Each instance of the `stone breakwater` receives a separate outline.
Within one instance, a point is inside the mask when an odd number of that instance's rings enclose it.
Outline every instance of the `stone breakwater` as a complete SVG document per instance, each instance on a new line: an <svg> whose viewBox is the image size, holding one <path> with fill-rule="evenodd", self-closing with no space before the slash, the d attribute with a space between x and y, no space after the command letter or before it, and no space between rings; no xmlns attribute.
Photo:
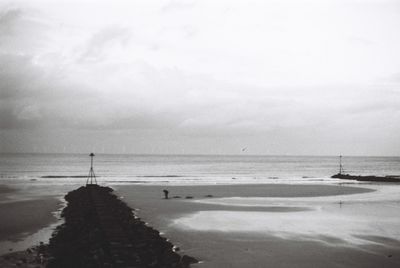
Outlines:
<svg viewBox="0 0 400 268"><path fill-rule="evenodd" d="M55 231L50 241L48 249L50 257L46 266L59 268L66 267L175 267L179 268L190 267L190 264L199 262L188 255L181 256L173 250L173 245L160 235L158 231L148 226L135 215L132 209L114 195L111 188L94 185L89 185L67 193L65 198L68 203L61 216L65 218L65 223L59 226Z"/></svg>
<svg viewBox="0 0 400 268"><path fill-rule="evenodd" d="M358 176L346 174L336 174L330 177L332 178L336 178L350 180L362 181L377 182L385 182L396 183L400 183L400 177L398 176L388 176L384 177L376 176Z"/></svg>

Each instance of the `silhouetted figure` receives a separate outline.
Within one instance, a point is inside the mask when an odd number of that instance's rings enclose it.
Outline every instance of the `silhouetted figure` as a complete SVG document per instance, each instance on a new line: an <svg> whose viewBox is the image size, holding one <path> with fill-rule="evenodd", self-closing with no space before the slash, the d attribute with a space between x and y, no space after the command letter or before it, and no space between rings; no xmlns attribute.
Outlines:
<svg viewBox="0 0 400 268"><path fill-rule="evenodd" d="M165 189L163 190L165 197L165 199L169 199L168 198L169 191Z"/></svg>

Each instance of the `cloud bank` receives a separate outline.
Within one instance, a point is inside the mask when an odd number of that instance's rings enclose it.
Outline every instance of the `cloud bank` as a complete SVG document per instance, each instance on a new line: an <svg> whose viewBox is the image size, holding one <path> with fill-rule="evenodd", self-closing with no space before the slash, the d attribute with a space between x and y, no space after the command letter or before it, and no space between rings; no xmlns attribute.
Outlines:
<svg viewBox="0 0 400 268"><path fill-rule="evenodd" d="M93 2L49 1L19 1L0 5L0 132L2 152L83 152L94 149L107 153L240 153L240 147L248 147L248 154L331 154L400 155L400 143L396 135L400 129L400 61L398 28L400 20L396 15L400 7L396 1L345 2L344 1L252 1L248 4L243 2L183 1L117 1L111 4L106 1Z"/></svg>

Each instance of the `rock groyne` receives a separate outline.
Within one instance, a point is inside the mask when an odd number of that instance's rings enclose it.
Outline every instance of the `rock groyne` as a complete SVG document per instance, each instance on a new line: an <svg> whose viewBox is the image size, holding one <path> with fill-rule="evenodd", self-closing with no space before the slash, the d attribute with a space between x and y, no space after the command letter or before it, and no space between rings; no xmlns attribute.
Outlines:
<svg viewBox="0 0 400 268"><path fill-rule="evenodd" d="M160 235L158 231L148 226L135 215L131 208L113 194L111 188L94 185L89 185L67 193L65 198L68 203L67 207L63 210L62 215L66 222L58 227L50 240L48 267L175 267L179 268L188 267L197 260L186 255L182 256L173 251L173 245Z"/></svg>
<svg viewBox="0 0 400 268"><path fill-rule="evenodd" d="M348 174L339 174L341 173L331 176L331 178L335 178L351 180L363 181L376 182L385 182L396 183L400 183L400 177L396 176L387 176L383 177L377 176L356 176Z"/></svg>

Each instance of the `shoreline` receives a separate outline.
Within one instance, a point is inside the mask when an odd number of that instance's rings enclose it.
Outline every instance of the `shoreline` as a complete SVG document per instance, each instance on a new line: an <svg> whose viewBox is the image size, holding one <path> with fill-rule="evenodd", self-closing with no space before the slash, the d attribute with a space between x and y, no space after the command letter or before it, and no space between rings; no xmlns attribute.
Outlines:
<svg viewBox="0 0 400 268"><path fill-rule="evenodd" d="M368 221L358 219L359 215L377 216L370 219L377 224L381 221L383 230L387 223L384 219L393 212L391 220L400 218L393 209L398 206L399 187L382 184L358 183L346 185L341 182L336 185L318 184L246 184L190 185L108 184L115 189L114 195L134 209L134 213L141 218L144 225L153 227L173 245L189 256L195 256L203 261L198 266L203 268L222 267L256 267L262 264L273 267L279 266L280 262L298 264L300 268L323 263L327 267L335 267L335 255L339 254L344 264L354 267L369 267L369 263L376 265L382 263L389 267L397 267L400 263L400 243L396 234L393 240L365 229L355 233L350 229L343 228L353 222L356 230ZM170 199L164 200L163 189L169 189ZM290 260L282 259L287 251L293 254ZM333 230L338 229L338 232L331 233L331 224L339 220L340 224L332 225ZM354 239L358 239L361 244L351 244ZM329 232L325 234L325 229L317 229L321 226L325 226ZM312 233L308 231L307 226L313 226ZM21 257L17 251L10 255ZM282 223L293 223L293 225L282 225ZM338 217L326 217L330 215L338 215ZM322 224L318 219L326 219ZM385 213L388 206L393 207ZM186 226L181 225L179 221L184 222ZM309 255L310 250L316 255ZM348 221L340 222L341 218ZM303 219L312 222L302 222ZM57 191L66 188L60 187Z"/></svg>
<svg viewBox="0 0 400 268"><path fill-rule="evenodd" d="M389 267L397 267L400 263L400 235L395 235L391 241L381 231L389 227L393 232L397 232L399 214L397 210L400 188L377 184L369 184L359 190L363 185L350 186L330 185L263 185L249 187L241 185L191 186L175 186L127 185L115 187L118 195L129 204L135 204L139 216L151 225L167 235L175 245L184 248L186 253L202 259L201 267L207 268L220 267L258 267L262 266L275 267L308 267L312 266L337 267L339 255L340 261L345 267L376 267L379 263ZM257 197L257 203L243 206L243 201L251 200L251 187L256 187L263 197ZM221 199L239 198L239 204L218 204ZM334 195L307 196L307 188L313 193L329 192ZM171 198L167 200L163 199L162 189L169 189ZM303 206L298 210L292 210L292 206ZM178 195L182 198L172 198ZM186 200L186 196L193 197ZM368 225L371 220L373 225Z"/></svg>
<svg viewBox="0 0 400 268"><path fill-rule="evenodd" d="M16 188L3 185L0 185L1 192L0 197L0 214L4 220L0 222L0 256L13 251L25 249L38 244L41 242L46 242L50 238L52 230L59 222L59 215L62 208L65 204L57 195L33 195L30 190Z"/></svg>
<svg viewBox="0 0 400 268"><path fill-rule="evenodd" d="M8 240L15 241L23 240L24 237L31 235L44 228L58 221L57 217L54 214L62 207L62 203L56 198L45 198L41 199L11 202L4 204L0 204L0 212L2 216L8 220L0 223L0 241Z"/></svg>
<svg viewBox="0 0 400 268"><path fill-rule="evenodd" d="M48 245L41 242L36 245L22 248L18 251L9 252L0 256L0 267L13 267L17 266L30 267L92 267L102 265L113 267L143 265L147 267L155 267L188 268L191 264L199 262L194 258L187 255L181 255L179 247L176 247L165 238L161 236L161 233L149 226L135 215L134 211L112 193L112 188L94 185L88 185L69 192L65 197L67 204L61 212L64 222L44 228L55 227ZM79 251L73 250L79 247Z"/></svg>

